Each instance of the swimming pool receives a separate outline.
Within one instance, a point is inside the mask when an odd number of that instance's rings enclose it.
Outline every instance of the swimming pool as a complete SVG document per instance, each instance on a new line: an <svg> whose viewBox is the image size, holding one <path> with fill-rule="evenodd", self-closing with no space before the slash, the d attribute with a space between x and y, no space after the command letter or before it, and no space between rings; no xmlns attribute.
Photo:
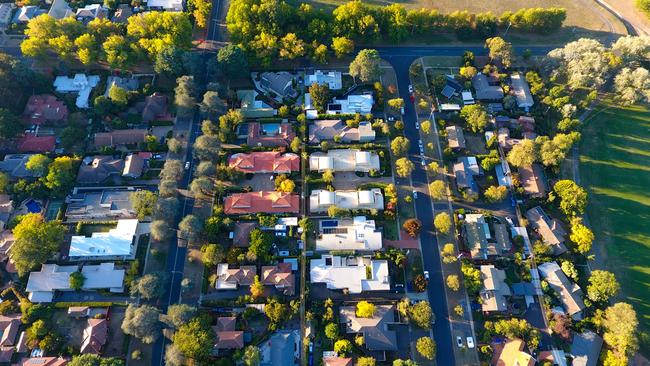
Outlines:
<svg viewBox="0 0 650 366"><path fill-rule="evenodd" d="M278 123L265 123L261 124L262 131L267 135L275 135L279 134L280 124Z"/></svg>
<svg viewBox="0 0 650 366"><path fill-rule="evenodd" d="M41 203L32 199L30 199L26 202L25 203L25 208L26 206L28 212L31 213L39 213L42 211L42 207Z"/></svg>

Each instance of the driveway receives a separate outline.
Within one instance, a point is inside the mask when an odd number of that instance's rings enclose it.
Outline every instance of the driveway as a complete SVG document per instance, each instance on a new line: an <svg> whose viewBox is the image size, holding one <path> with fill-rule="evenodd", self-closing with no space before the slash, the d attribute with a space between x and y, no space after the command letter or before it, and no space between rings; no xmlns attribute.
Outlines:
<svg viewBox="0 0 650 366"><path fill-rule="evenodd" d="M357 176L357 174L353 172L341 172L333 174L335 177L333 186L338 190L356 190L359 185L367 183L383 183L388 184L393 182L392 178L388 177L383 177L371 178L367 176L361 177Z"/></svg>

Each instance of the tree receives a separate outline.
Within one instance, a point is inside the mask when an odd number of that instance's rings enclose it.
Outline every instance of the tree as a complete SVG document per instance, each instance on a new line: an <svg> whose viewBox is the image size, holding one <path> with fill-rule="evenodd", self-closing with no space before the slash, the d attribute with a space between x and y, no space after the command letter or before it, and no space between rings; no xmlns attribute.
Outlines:
<svg viewBox="0 0 650 366"><path fill-rule="evenodd" d="M320 44L316 45L316 43L312 43L312 59L315 63L326 64L327 64L328 48L325 44Z"/></svg>
<svg viewBox="0 0 650 366"><path fill-rule="evenodd" d="M165 322L171 327L177 329L186 324L194 317L197 312L197 308L186 304L173 304L168 307L167 313L164 317Z"/></svg>
<svg viewBox="0 0 650 366"><path fill-rule="evenodd" d="M260 280L258 275L255 275L253 283L250 286L250 292L253 299L257 299L263 296L264 294L264 286Z"/></svg>
<svg viewBox="0 0 650 366"><path fill-rule="evenodd" d="M375 310L375 305L366 301L359 301L356 306L356 315L357 317L366 318L371 318L374 316Z"/></svg>
<svg viewBox="0 0 650 366"><path fill-rule="evenodd" d="M270 330L275 330L280 324L288 319L290 315L290 310L287 304L278 302L275 298L269 298L264 308L265 315L266 315L270 322L269 327Z"/></svg>
<svg viewBox="0 0 650 366"><path fill-rule="evenodd" d="M124 319L121 326L122 331L126 334L134 336L146 344L152 344L157 340L160 334L161 328L159 320L160 313L158 309L149 305L143 305L139 307L133 305L129 305L126 310Z"/></svg>
<svg viewBox="0 0 650 366"><path fill-rule="evenodd" d="M408 316L410 321L415 324L419 327L423 329L431 329L431 324L434 318L434 315L428 301L420 301L413 305L408 308Z"/></svg>
<svg viewBox="0 0 650 366"><path fill-rule="evenodd" d="M148 216L152 215L158 199L157 195L153 192L146 190L142 190L130 193L129 198L136 213L138 220L144 220Z"/></svg>
<svg viewBox="0 0 650 366"><path fill-rule="evenodd" d="M611 48L612 52L623 58L625 62L634 61L642 61L646 59L650 48L650 37L646 36L626 36L618 38L612 45ZM650 11L650 3L647 4L645 11ZM639 2L643 4L643 1Z"/></svg>
<svg viewBox="0 0 650 366"><path fill-rule="evenodd" d="M448 234L451 228L452 224L451 219L448 213L444 212L440 212L442 213L437 214L435 218L434 219L434 225L437 231L441 232L442 233Z"/></svg>
<svg viewBox="0 0 650 366"><path fill-rule="evenodd" d="M565 261L561 263L561 268L564 274L571 279L576 282L578 281L578 272L575 267L573 263L569 261Z"/></svg>
<svg viewBox="0 0 650 366"><path fill-rule="evenodd" d="M322 174L322 178L324 182L328 184L332 184L334 181L334 174L333 170L329 169L327 170L325 170Z"/></svg>
<svg viewBox="0 0 650 366"><path fill-rule="evenodd" d="M570 217L584 213L587 202L587 192L571 180L559 180L554 186L554 191L560 199L560 208L566 215Z"/></svg>
<svg viewBox="0 0 650 366"><path fill-rule="evenodd" d="M637 330L638 326L637 314L631 305L621 302L609 307L605 310L605 316L603 322L604 331L603 338L609 347L611 347L616 356L623 358L637 350L638 346Z"/></svg>
<svg viewBox="0 0 650 366"><path fill-rule="evenodd" d="M110 87L108 96L111 100L111 101L117 105L122 106L126 106L128 103L128 93L125 89L120 87L115 84L114 84Z"/></svg>
<svg viewBox="0 0 650 366"><path fill-rule="evenodd" d="M365 49L360 51L352 62L350 63L349 70L350 75L355 78L359 78L362 82L369 82L378 79L381 73L380 66L379 67L380 60L379 53L373 49Z"/></svg>
<svg viewBox="0 0 650 366"><path fill-rule="evenodd" d="M177 85L174 90L175 96L175 105L177 108L178 114L182 116L186 116L195 108L196 102L194 95L196 91L196 87L194 81L194 77L185 75L180 77L176 79Z"/></svg>
<svg viewBox="0 0 650 366"><path fill-rule="evenodd" d="M163 220L154 220L150 226L151 235L154 240L161 241L166 240L169 236L169 232L170 228L168 224Z"/></svg>
<svg viewBox="0 0 650 366"><path fill-rule="evenodd" d="M408 151L410 147L410 141L404 137L403 136L399 136L392 140L391 145L391 150L395 156L404 156Z"/></svg>
<svg viewBox="0 0 650 366"><path fill-rule="evenodd" d="M214 184L213 180L207 177L203 176L199 176L192 181L190 185L190 190L194 195L197 199L213 197L214 193Z"/></svg>
<svg viewBox="0 0 650 366"><path fill-rule="evenodd" d="M458 291L460 288L460 284L459 277L456 275L448 275L446 281L447 286L453 291Z"/></svg>
<svg viewBox="0 0 650 366"><path fill-rule="evenodd" d="M446 194L446 187L444 181L440 180L436 180L429 184L429 191L432 198L436 200L441 200L445 198Z"/></svg>
<svg viewBox="0 0 650 366"><path fill-rule="evenodd" d="M29 213L20 217L18 223L13 230L15 241L9 254L9 257L14 264L19 275L23 276L33 269L44 263L59 249L59 245L63 242L65 229L58 221L45 221L40 214Z"/></svg>
<svg viewBox="0 0 650 366"><path fill-rule="evenodd" d="M576 142L580 139L580 135L577 131L567 134L558 133L552 140L545 136L540 136L535 139L535 144L537 145L539 158L542 163L546 166L557 166L562 162L573 145Z"/></svg>
<svg viewBox="0 0 650 366"><path fill-rule="evenodd" d="M604 303L617 294L620 289L620 286L616 279L614 274L610 272L602 270L593 270L589 279L589 284L587 288L587 296L591 301L596 302Z"/></svg>
<svg viewBox="0 0 650 366"><path fill-rule="evenodd" d="M387 101L387 104L394 110L398 112L400 112L401 108L403 108L405 103L404 104L404 100L401 98L395 98Z"/></svg>
<svg viewBox="0 0 650 366"><path fill-rule="evenodd" d="M206 244L201 247L201 259L203 263L207 267L214 267L223 261L225 256L224 254L224 250L222 246L218 244Z"/></svg>
<svg viewBox="0 0 650 366"><path fill-rule="evenodd" d="M77 160L68 156L61 156L54 159L54 160L49 166L47 175L42 180L45 186L51 190L54 197L61 197L68 194L74 184L76 176L76 166Z"/></svg>
<svg viewBox="0 0 650 366"><path fill-rule="evenodd" d="M328 323L325 327L325 334L327 338L333 341L337 339L339 335L339 329L337 324L335 323Z"/></svg>
<svg viewBox="0 0 650 366"><path fill-rule="evenodd" d="M479 269L474 268L471 264L463 262L461 266L461 271L463 274L464 279L464 283L469 293L477 293L482 285L481 273Z"/></svg>
<svg viewBox="0 0 650 366"><path fill-rule="evenodd" d="M640 67L633 70L626 67L621 70L616 76L614 82L614 86L618 100L624 105L630 105L642 102L646 102L650 101L650 73L647 69Z"/></svg>
<svg viewBox="0 0 650 366"><path fill-rule="evenodd" d="M183 148L183 143L179 140L175 138L170 138L168 139L167 140L167 146L170 152L177 154L181 153L181 152Z"/></svg>
<svg viewBox="0 0 650 366"><path fill-rule="evenodd" d="M347 354L351 352L352 352L352 345L350 341L346 339L340 339L334 343L334 350L339 356L343 357Z"/></svg>
<svg viewBox="0 0 650 366"><path fill-rule="evenodd" d="M375 358L371 357L359 357L355 366L376 366L376 362Z"/></svg>
<svg viewBox="0 0 650 366"><path fill-rule="evenodd" d="M161 296L164 292L167 281L166 273L160 272L153 273L147 274L132 282L130 292L133 297L139 296L143 299L147 300L156 298Z"/></svg>
<svg viewBox="0 0 650 366"><path fill-rule="evenodd" d="M35 154L30 157L25 165L25 169L29 170L38 176L42 176L46 174L48 170L48 166L53 161L48 157L42 154Z"/></svg>
<svg viewBox="0 0 650 366"><path fill-rule="evenodd" d="M173 343L185 356L199 361L207 359L210 355L215 343L215 335L210 325L208 320L201 317L193 319L187 323L182 325L172 337Z"/></svg>
<svg viewBox="0 0 650 366"><path fill-rule="evenodd" d="M188 3L188 7L192 12L192 14L195 20L195 24L200 28L206 28L210 15L212 8L212 2L205 0L190 0Z"/></svg>
<svg viewBox="0 0 650 366"><path fill-rule="evenodd" d="M248 76L249 70L248 58L242 49L238 46L234 44L228 44L228 45L220 49L217 55L217 58L221 71L232 79Z"/></svg>
<svg viewBox="0 0 650 366"><path fill-rule="evenodd" d="M22 124L18 117L9 110L4 108L0 108L0 136L7 139L15 137L22 129Z"/></svg>
<svg viewBox="0 0 650 366"><path fill-rule="evenodd" d="M518 144L514 146L507 156L507 159L509 163L516 167L527 167L532 165L537 159L537 153L535 143L533 140L528 139L524 139Z"/></svg>
<svg viewBox="0 0 650 366"><path fill-rule="evenodd" d="M610 68L610 55L602 44L595 39L582 38L578 40L567 44L562 48L555 49L548 53L548 68L561 72L567 76L568 80L568 85L573 89L584 87L592 89L597 89L605 83L605 77Z"/></svg>
<svg viewBox="0 0 650 366"><path fill-rule="evenodd" d="M225 105L223 101L220 97L218 92L209 90L204 93L202 101L199 105L199 108L202 113L208 116L211 116L215 114L224 109Z"/></svg>
<svg viewBox="0 0 650 366"><path fill-rule="evenodd" d="M164 48L156 55L154 65L155 73L166 74L172 77L177 77L183 72L184 68L183 59L185 51L175 46L169 46Z"/></svg>
<svg viewBox="0 0 650 366"><path fill-rule="evenodd" d="M183 173L183 165L180 160L176 159L167 159L164 163L162 171L161 169L160 178L163 179L167 179L177 181L182 177Z"/></svg>
<svg viewBox="0 0 650 366"><path fill-rule="evenodd" d="M333 37L331 47L335 54L337 58L341 58L351 53L354 49L354 42L348 38L342 37Z"/></svg>
<svg viewBox="0 0 650 366"><path fill-rule="evenodd" d="M592 246L593 241L595 237L592 231L580 222L578 218L572 220L571 225L571 231L570 238L572 242L576 244L576 248L579 253L584 254L588 253Z"/></svg>
<svg viewBox="0 0 650 366"><path fill-rule="evenodd" d="M263 260L269 257L270 253L271 246L273 242L273 238L268 232L257 229L253 229L255 230L251 231L250 240L249 252L255 255L256 258Z"/></svg>
<svg viewBox="0 0 650 366"><path fill-rule="evenodd" d="M471 80L476 76L478 72L476 68L472 66L464 66L466 67L461 67L458 74L466 80Z"/></svg>
<svg viewBox="0 0 650 366"><path fill-rule="evenodd" d="M493 203L502 202L508 196L508 191L506 186L491 186L486 189L484 193L484 197L488 203Z"/></svg>
<svg viewBox="0 0 650 366"><path fill-rule="evenodd" d="M213 136L205 135L200 135L196 140L193 146L194 148L194 155L197 159L205 161L214 161L218 160L219 150L220 146L219 139Z"/></svg>
<svg viewBox="0 0 650 366"><path fill-rule="evenodd" d="M123 68L129 64L131 53L130 43L124 36L118 35L110 35L102 45L102 48L106 57L106 60L110 67L115 69L119 68Z"/></svg>
<svg viewBox="0 0 650 366"><path fill-rule="evenodd" d="M455 252L455 248L453 243L446 243L441 251L441 256L442 262L447 264L456 262L457 258Z"/></svg>
<svg viewBox="0 0 650 366"><path fill-rule="evenodd" d="M423 357L429 360L433 360L435 358L436 350L436 344L432 338L428 337L422 337L417 340L416 347L419 354Z"/></svg>
<svg viewBox="0 0 650 366"><path fill-rule="evenodd" d="M507 68L510 67L514 59L514 54L512 44L506 41L500 37L486 38L485 47L489 49L489 55L492 60L500 59L502 64Z"/></svg>
<svg viewBox="0 0 650 366"><path fill-rule="evenodd" d="M396 166L396 174L400 177L408 177L411 173L415 167L414 163L409 159L405 157L400 158L395 161Z"/></svg>
<svg viewBox="0 0 650 366"><path fill-rule="evenodd" d="M310 98L311 96L312 105L321 113L325 111L325 109L331 98L330 90L328 84L319 84L315 82L309 87Z"/></svg>
<svg viewBox="0 0 650 366"><path fill-rule="evenodd" d="M83 286L86 278L85 277L82 273L77 271L70 274L69 281L70 288L71 288L76 291L79 291Z"/></svg>
<svg viewBox="0 0 650 366"><path fill-rule="evenodd" d="M403 223L403 227L404 231L406 231L409 236L413 238L417 237L422 227L422 223L417 219L413 218L409 219L408 219Z"/></svg>
<svg viewBox="0 0 650 366"><path fill-rule="evenodd" d="M476 104L471 105L467 105L463 107L459 115L466 120L468 127L470 127L473 132L483 132L488 122L488 115L485 109L482 105Z"/></svg>
<svg viewBox="0 0 650 366"><path fill-rule="evenodd" d="M193 241L196 240L201 233L203 229L203 224L201 220L194 215L190 214L184 217L179 224L178 228L179 228L182 237L187 238L187 240Z"/></svg>
<svg viewBox="0 0 650 366"><path fill-rule="evenodd" d="M165 364L169 366L182 366L186 365L186 361L185 357L178 347L173 344L168 344L165 350Z"/></svg>
<svg viewBox="0 0 650 366"><path fill-rule="evenodd" d="M398 359L394 360L392 366L418 366L418 365L415 361L411 360L407 360Z"/></svg>
<svg viewBox="0 0 650 366"><path fill-rule="evenodd" d="M175 216L177 208L179 204L178 199L174 196L164 198L159 198L156 204L156 208L154 214L154 218L159 219L166 220L167 222L171 222Z"/></svg>
<svg viewBox="0 0 650 366"><path fill-rule="evenodd" d="M255 346L251 345L250 345L245 348L243 357L242 358L243 361L245 366L259 366L261 358L261 352L259 348Z"/></svg>
<svg viewBox="0 0 650 366"><path fill-rule="evenodd" d="M305 52L305 46L304 41L298 38L295 33L287 33L280 41L280 49L279 54L281 58L289 60L304 56Z"/></svg>
<svg viewBox="0 0 650 366"><path fill-rule="evenodd" d="M276 178L275 184L276 186L276 191L281 192L290 193L294 191L295 187L295 182L284 175L281 175ZM283 179L279 178L283 176Z"/></svg>
<svg viewBox="0 0 650 366"><path fill-rule="evenodd" d="M82 355L77 355L73 356L71 360L68 364L70 366L124 366L124 361L118 358L101 356L96 354L84 354Z"/></svg>
<svg viewBox="0 0 650 366"><path fill-rule="evenodd" d="M520 338L526 341L529 348L533 350L537 348L541 337L539 330L533 327L524 319L511 318L513 319L503 319L494 323L494 333L511 339L516 338Z"/></svg>

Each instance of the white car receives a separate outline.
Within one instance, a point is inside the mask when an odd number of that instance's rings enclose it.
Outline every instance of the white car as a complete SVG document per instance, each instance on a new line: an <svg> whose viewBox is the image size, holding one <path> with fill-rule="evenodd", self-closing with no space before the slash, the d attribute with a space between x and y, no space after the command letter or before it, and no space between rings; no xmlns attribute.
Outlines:
<svg viewBox="0 0 650 366"><path fill-rule="evenodd" d="M419 122L416 121L415 124L416 129L419 130L420 129L420 125Z"/></svg>
<svg viewBox="0 0 650 366"><path fill-rule="evenodd" d="M425 159L423 158L422 157L421 164L424 168L426 165Z"/></svg>
<svg viewBox="0 0 650 366"><path fill-rule="evenodd" d="M474 348L474 342L472 337L467 337L466 339L468 348Z"/></svg>
<svg viewBox="0 0 650 366"><path fill-rule="evenodd" d="M418 139L418 144L421 148L423 145L423 143L421 139L419 141Z"/></svg>
<svg viewBox="0 0 650 366"><path fill-rule="evenodd" d="M190 166L190 162L188 160L185 164L184 169L187 170L188 170Z"/></svg>
<svg viewBox="0 0 650 366"><path fill-rule="evenodd" d="M414 90L412 85L410 83L408 87L409 93L413 93L413 89Z"/></svg>
<svg viewBox="0 0 650 366"><path fill-rule="evenodd" d="M418 195L416 190L413 190L413 198L416 199L417 199L417 197Z"/></svg>
<svg viewBox="0 0 650 366"><path fill-rule="evenodd" d="M461 337L459 336L456 337L457 346L461 348L463 347L463 342Z"/></svg>
<svg viewBox="0 0 650 366"><path fill-rule="evenodd" d="M429 272L427 271L423 271L424 276L426 280L429 280Z"/></svg>

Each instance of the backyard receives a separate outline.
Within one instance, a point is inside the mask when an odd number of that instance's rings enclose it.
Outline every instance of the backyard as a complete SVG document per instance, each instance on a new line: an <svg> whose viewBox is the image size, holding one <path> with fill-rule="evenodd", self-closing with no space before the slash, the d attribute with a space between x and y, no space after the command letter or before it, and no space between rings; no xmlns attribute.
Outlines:
<svg viewBox="0 0 650 366"><path fill-rule="evenodd" d="M625 108L616 106L609 101L604 101L586 122L581 145L580 168L581 184L590 191L588 214L589 222L596 235L596 253L600 266L614 269L623 288L625 300L633 305L638 313L641 329L645 334L641 337L642 343L640 349L647 357L649 348L648 335L650 328L650 305L647 301L650 296L650 223L650 197L646 188L650 185L650 139L647 134L650 129L650 108L646 106L629 107Z"/></svg>

